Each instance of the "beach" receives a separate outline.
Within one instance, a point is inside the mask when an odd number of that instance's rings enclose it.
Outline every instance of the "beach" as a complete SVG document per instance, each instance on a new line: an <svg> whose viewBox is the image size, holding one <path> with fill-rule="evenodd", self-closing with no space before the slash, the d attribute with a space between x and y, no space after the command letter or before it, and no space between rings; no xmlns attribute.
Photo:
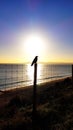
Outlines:
<svg viewBox="0 0 73 130"><path fill-rule="evenodd" d="M73 90L72 85L71 78L64 78L66 79L61 79L45 83L37 85L37 120L36 118L37 129L41 130L41 129L45 130L50 129L56 129L58 130L60 126L60 129L68 129L65 127L69 127L71 122L73 121L72 116L73 115L72 112L73 106L72 102L73 96ZM32 114L33 96L33 86L29 86L25 88L17 88L12 90L8 90L0 94L0 126L1 130L17 130L18 128L20 129L31 130L32 128ZM44 127L43 125L44 123ZM66 128L63 128L64 127Z"/></svg>
<svg viewBox="0 0 73 130"><path fill-rule="evenodd" d="M73 0L1 0L0 3L0 130L73 130Z"/></svg>

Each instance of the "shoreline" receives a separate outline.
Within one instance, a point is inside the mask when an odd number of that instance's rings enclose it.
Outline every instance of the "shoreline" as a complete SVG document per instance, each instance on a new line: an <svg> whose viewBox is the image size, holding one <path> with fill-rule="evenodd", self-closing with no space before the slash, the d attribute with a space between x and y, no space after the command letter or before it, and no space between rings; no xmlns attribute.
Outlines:
<svg viewBox="0 0 73 130"><path fill-rule="evenodd" d="M1 104L0 102L0 107L7 103L7 101L8 103L10 99L18 95L20 96L23 95L26 99L29 95L30 98L33 94L33 85L30 85L26 87L20 87L22 88L18 87L19 88L10 89L3 91L0 92L0 98ZM43 83L37 84L37 93L44 92L44 90L48 89L53 86L55 86L55 84L61 84L65 79L70 78L71 80L71 77L66 77L68 78L63 78L54 80L49 82L45 82Z"/></svg>
<svg viewBox="0 0 73 130"><path fill-rule="evenodd" d="M71 76L67 76L63 77L64 76L58 76L57 78L55 77L51 77L49 80L49 77L47 81L45 78L45 81L37 83L37 85L42 85L43 84L50 83L60 80L68 78L71 78ZM19 84L17 88L17 86L4 88L0 89L0 92L11 91L12 90L24 88L28 88L34 85L31 84L29 85L22 85L20 86ZM6 85L7 87L7 84Z"/></svg>

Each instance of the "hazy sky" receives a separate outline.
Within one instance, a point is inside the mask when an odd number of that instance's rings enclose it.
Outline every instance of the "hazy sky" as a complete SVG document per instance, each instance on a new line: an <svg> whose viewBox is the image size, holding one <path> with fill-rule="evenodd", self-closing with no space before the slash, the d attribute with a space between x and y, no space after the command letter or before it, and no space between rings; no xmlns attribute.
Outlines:
<svg viewBox="0 0 73 130"><path fill-rule="evenodd" d="M73 0L0 0L0 63L8 62L6 63L17 62L21 63L24 62L31 62L31 57L34 57L36 54L39 55L39 62L72 62L73 64ZM37 50L37 53L34 52ZM31 43L34 42L33 44ZM40 43L41 41L41 45Z"/></svg>

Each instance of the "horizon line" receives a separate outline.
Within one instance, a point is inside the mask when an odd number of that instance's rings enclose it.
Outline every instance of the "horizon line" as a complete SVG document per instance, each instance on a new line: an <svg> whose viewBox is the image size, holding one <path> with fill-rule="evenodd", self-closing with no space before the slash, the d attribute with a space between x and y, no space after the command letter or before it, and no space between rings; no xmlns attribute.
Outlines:
<svg viewBox="0 0 73 130"><path fill-rule="evenodd" d="M38 62L38 64L73 64L72 62ZM31 62L1 62L0 64L31 64Z"/></svg>

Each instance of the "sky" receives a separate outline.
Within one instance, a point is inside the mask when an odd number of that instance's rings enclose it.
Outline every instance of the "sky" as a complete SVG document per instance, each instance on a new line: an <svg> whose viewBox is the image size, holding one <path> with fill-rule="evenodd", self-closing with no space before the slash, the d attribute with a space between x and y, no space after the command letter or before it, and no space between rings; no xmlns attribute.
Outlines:
<svg viewBox="0 0 73 130"><path fill-rule="evenodd" d="M31 62L34 57L34 56L38 55L39 57L39 62L44 62L42 63L48 62L48 63L52 62L61 63L73 63L73 0L0 0L0 63L24 63Z"/></svg>

